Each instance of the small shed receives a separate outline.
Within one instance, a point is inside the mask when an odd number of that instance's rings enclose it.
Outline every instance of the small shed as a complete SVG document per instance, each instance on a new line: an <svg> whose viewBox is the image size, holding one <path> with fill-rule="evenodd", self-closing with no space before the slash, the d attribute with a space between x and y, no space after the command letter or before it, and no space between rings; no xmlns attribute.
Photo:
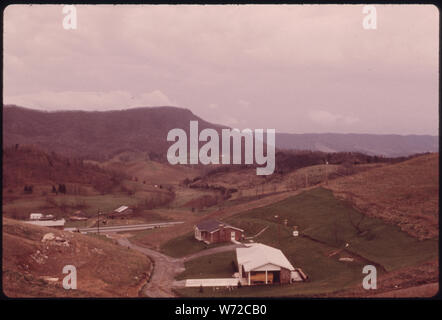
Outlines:
<svg viewBox="0 0 442 320"><path fill-rule="evenodd" d="M118 217L123 218L133 213L133 209L125 205L124 205L122 206L121 206L116 209L108 215L109 218L113 218Z"/></svg>
<svg viewBox="0 0 442 320"><path fill-rule="evenodd" d="M43 218L43 214L41 213L30 213L30 220L39 220Z"/></svg>

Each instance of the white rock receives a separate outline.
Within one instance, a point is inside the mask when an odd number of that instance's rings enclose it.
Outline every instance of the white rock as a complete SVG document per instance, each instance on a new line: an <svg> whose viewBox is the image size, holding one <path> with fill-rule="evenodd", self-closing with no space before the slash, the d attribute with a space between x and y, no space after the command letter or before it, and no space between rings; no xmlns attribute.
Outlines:
<svg viewBox="0 0 442 320"><path fill-rule="evenodd" d="M42 276L41 278L46 281L49 282L56 282L60 279L59 278L46 276Z"/></svg>
<svg viewBox="0 0 442 320"><path fill-rule="evenodd" d="M55 237L53 233L48 233L44 235L42 239L42 242L49 241L51 241L55 239Z"/></svg>
<svg viewBox="0 0 442 320"><path fill-rule="evenodd" d="M339 261L349 262L353 262L354 260L353 258L347 257L341 257L343 258L339 258Z"/></svg>

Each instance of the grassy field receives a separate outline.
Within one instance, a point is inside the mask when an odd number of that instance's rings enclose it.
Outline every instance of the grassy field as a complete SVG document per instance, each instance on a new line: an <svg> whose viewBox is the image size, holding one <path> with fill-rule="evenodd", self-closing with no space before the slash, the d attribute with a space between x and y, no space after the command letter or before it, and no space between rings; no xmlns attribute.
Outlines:
<svg viewBox="0 0 442 320"><path fill-rule="evenodd" d="M108 213L121 206L126 205L137 208L137 221L133 223L140 223L166 221L173 220L165 215L156 213L156 211L143 208L145 199L142 195L136 194L131 196L121 192L117 194L95 195L62 195L64 194L41 196L35 195L23 196L19 198L3 204L3 212L6 216L21 219L28 219L31 212L40 212L46 214L53 214L58 218L66 218L74 214L75 211L80 210L89 218L95 219L99 210L103 213ZM91 219L86 222L74 222L68 221L66 226L73 227L82 227L89 226ZM108 219L108 223L112 224L114 221ZM116 224L122 223L119 219Z"/></svg>
<svg viewBox="0 0 442 320"><path fill-rule="evenodd" d="M194 237L193 232L178 237L171 240L167 242L161 246L161 251L166 254L173 257L184 257L184 256L199 252L199 251L219 246L225 245L231 243L217 243L208 245L201 241L197 241Z"/></svg>
<svg viewBox="0 0 442 320"><path fill-rule="evenodd" d="M249 288L243 288L231 292L222 290L207 292L202 295L265 296L288 296L321 294L335 292L361 283L363 278L362 269L365 264L376 264L381 272L389 272L402 267L411 266L438 257L438 242L432 240L420 241L401 231L398 227L386 224L381 220L363 216L344 201L337 200L329 190L317 188L268 206L248 211L232 217L226 221L247 231L246 236L254 235L266 226L270 227L253 241L280 248L295 267L300 267L309 277L309 282L297 283L293 285ZM186 296L198 296L202 294L191 288L179 289L179 293ZM290 234L296 224L301 235L295 238ZM351 257L355 261L346 263L338 260L342 257ZM348 242L349 247L330 257L333 252L345 247ZM207 273L213 273L212 268L206 264ZM287 227L283 222L287 218ZM187 272L194 273L193 269Z"/></svg>
<svg viewBox="0 0 442 320"><path fill-rule="evenodd" d="M232 277L233 273L236 272L232 264L236 259L235 251L230 251L226 252L223 252L201 257L185 262L185 268L187 269L176 277L178 280L195 278L228 278Z"/></svg>
<svg viewBox="0 0 442 320"><path fill-rule="evenodd" d="M186 178L192 178L199 174L199 170L186 166L174 166L167 164L149 160L147 154L137 152L133 153L129 152L125 152L114 157L114 158L103 163L99 163L100 166L124 171L127 174L133 177L137 177L139 181L145 181L147 185L151 186L156 184L175 185L177 184Z"/></svg>
<svg viewBox="0 0 442 320"><path fill-rule="evenodd" d="M359 212L347 203L336 199L330 191L320 187L266 207L257 209L232 217L229 222L253 234L257 232L266 225L277 226L280 231L281 249L290 249L296 239L291 236L292 226L297 226L301 234L334 248L342 248L348 243L347 251L360 255L383 266L388 271L407 265L412 265L436 257L438 250L437 241L430 240L420 241L408 235L395 226L386 224L382 220L368 217ZM270 227L269 231L264 232L256 241L278 246L278 231L272 232ZM287 227L281 222L287 219Z"/></svg>
<svg viewBox="0 0 442 320"><path fill-rule="evenodd" d="M131 235L130 237L130 241L136 243L137 243L138 240L143 238L144 237L148 234L159 234L165 232L165 229L161 228L155 228L151 229L147 229L143 230L131 231L129 234ZM123 232L124 234L128 234L129 233L127 232ZM143 245L142 242L141 245Z"/></svg>
<svg viewBox="0 0 442 320"><path fill-rule="evenodd" d="M177 188L175 192L176 193L176 197L172 203L169 205L173 208L183 208L181 207L187 208L185 207L189 208L192 206L186 205L186 204L191 201L201 197L205 195L209 195L213 196L217 194L218 193L192 188Z"/></svg>
<svg viewBox="0 0 442 320"><path fill-rule="evenodd" d="M88 236L105 241L109 242L110 243L117 244L115 240L112 239L107 237L106 235L93 233L88 233L87 236Z"/></svg>
<svg viewBox="0 0 442 320"><path fill-rule="evenodd" d="M337 196L348 199L358 207L369 214L400 226L402 230L420 239L438 239L439 233L439 154L427 154L406 161L377 168L350 176L330 181L329 186Z"/></svg>
<svg viewBox="0 0 442 320"><path fill-rule="evenodd" d="M198 190L188 190L179 186L180 182L186 178L191 178L200 171L186 166L179 167L148 160L146 153L135 153L127 152L116 156L111 160L102 163L86 161L90 166L90 162L103 168L109 169L113 172L119 172L118 181L104 191L96 189L86 178L76 183L66 183L68 193L51 193L52 186L62 182L64 177L60 173L60 181L56 182L46 178L41 181L33 179L31 175L26 182L33 186L33 194L24 194L22 185L11 185L4 190L2 211L5 216L17 219L28 219L30 212L53 213L57 218L66 217L81 209L89 217L95 216L98 210L104 213L110 212L122 205L126 205L136 208L137 213L155 208L175 208L192 199L199 197L205 193ZM176 202L172 191L172 187L176 194ZM39 166L38 170L42 170Z"/></svg>
<svg viewBox="0 0 442 320"><path fill-rule="evenodd" d="M136 198L124 194L114 195L110 194L104 195L87 196L75 195L60 195L38 196L25 196L11 202L3 204L3 211L6 212L20 211L29 212L39 212L59 214L63 210L71 212L80 209L85 212L88 216L95 216L97 213L98 208L103 212L109 212L117 208L123 204L128 205L137 205L140 200Z"/></svg>

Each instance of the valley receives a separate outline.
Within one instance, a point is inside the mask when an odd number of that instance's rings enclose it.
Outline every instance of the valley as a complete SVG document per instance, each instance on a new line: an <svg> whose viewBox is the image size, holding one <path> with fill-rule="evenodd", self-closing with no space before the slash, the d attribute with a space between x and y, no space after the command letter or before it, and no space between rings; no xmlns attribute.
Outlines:
<svg viewBox="0 0 442 320"><path fill-rule="evenodd" d="M370 296L410 292L417 286L432 288L438 277L438 226L439 204L438 153L419 154L392 158L349 152L326 152L302 150L275 150L275 172L268 176L256 176L256 165L172 165L151 151L131 148L106 154L98 150L95 156L75 156L55 148L49 151L34 144L19 144L6 145L3 150L3 205L2 209L4 241L3 279L6 294L11 296L104 297L112 296L187 297L314 297ZM251 243L259 243L280 249L294 266L301 269L309 278L304 282L235 288L217 287L198 288L185 286L186 279L233 278L236 262L235 249ZM216 219L244 230L244 238L238 243L205 243L195 239L194 226L210 219ZM81 290L66 291L61 287L62 263L79 265L79 273L88 275L78 285ZM70 231L97 230L87 234L25 224L31 213L49 214L65 221L64 227ZM362 289L362 267L368 264L377 266L380 289L374 293ZM50 232L69 240L71 247L45 246L41 239ZM167 226L137 230L132 225L167 224ZM114 281L111 274L119 274L119 279ZM111 226L121 226L124 231L119 231ZM82 150L92 144L85 143Z"/></svg>

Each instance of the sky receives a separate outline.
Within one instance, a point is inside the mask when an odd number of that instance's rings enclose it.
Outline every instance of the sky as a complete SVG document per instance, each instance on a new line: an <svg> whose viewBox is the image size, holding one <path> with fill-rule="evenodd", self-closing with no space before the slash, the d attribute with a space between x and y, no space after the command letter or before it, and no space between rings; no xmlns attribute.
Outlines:
<svg viewBox="0 0 442 320"><path fill-rule="evenodd" d="M362 24L368 13L363 12L363 5L134 5L122 6L106 5L76 6L77 29L63 29L63 5L10 5L4 11L4 40L3 103L44 110L112 110L146 106L176 106L190 109L196 115L208 121L237 128L274 128L277 132L308 133L438 134L438 78L439 20L438 9L431 5L376 5L376 29L365 29Z"/></svg>

